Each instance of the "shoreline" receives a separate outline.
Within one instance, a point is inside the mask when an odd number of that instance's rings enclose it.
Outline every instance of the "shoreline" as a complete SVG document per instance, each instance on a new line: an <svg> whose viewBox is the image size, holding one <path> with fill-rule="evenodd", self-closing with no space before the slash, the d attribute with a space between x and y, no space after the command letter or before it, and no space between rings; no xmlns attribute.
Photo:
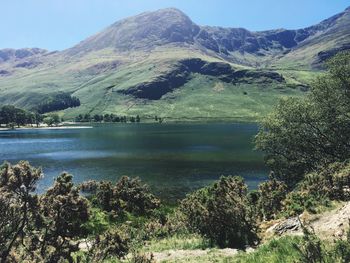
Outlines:
<svg viewBox="0 0 350 263"><path fill-rule="evenodd" d="M3 131L10 131L27 130L57 130L74 129L89 129L94 127L92 126L59 126L57 127L27 127L13 128L15 129L9 128L0 128L0 132Z"/></svg>

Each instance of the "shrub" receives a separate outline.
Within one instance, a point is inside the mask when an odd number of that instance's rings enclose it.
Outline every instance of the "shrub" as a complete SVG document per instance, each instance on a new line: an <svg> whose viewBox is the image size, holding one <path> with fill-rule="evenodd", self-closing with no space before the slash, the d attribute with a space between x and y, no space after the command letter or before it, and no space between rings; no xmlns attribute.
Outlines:
<svg viewBox="0 0 350 263"><path fill-rule="evenodd" d="M287 188L286 184L276 179L271 176L269 180L260 184L258 189L259 195L258 206L262 215L265 220L269 220L274 219L281 210L283 205L282 202L285 198L287 194Z"/></svg>
<svg viewBox="0 0 350 263"><path fill-rule="evenodd" d="M40 203L42 220L42 228L43 232L42 241L40 252L43 257L47 258L48 262L57 262L61 259L71 259L72 257L71 253L79 250L77 243L72 241L77 237L81 237L85 233L82 225L89 220L89 205L87 200L79 194L78 188L74 186L71 175L63 172L55 181L54 186L49 189L40 199Z"/></svg>
<svg viewBox="0 0 350 263"><path fill-rule="evenodd" d="M310 230L306 227L302 225L303 233L305 235L303 235L301 244L295 245L294 245L297 250L299 251L300 259L299 263L320 263L325 262L324 259L326 255L325 249L321 240L317 237L312 229Z"/></svg>
<svg viewBox="0 0 350 263"><path fill-rule="evenodd" d="M334 249L332 255L335 258L340 258L341 260L341 262L350 262L350 228L349 228L346 234L346 240L341 240L341 239L336 241ZM349 221L349 227L350 225L350 219Z"/></svg>
<svg viewBox="0 0 350 263"><path fill-rule="evenodd" d="M254 245L258 240L256 233L257 229L249 206L249 202L247 196L247 187L241 177L228 177L221 177L219 181L208 187L199 190L190 195L181 202L180 209L186 216L189 225L193 230L197 231L209 239L212 243L222 247L243 248L247 245Z"/></svg>
<svg viewBox="0 0 350 263"><path fill-rule="evenodd" d="M42 173L41 169L32 168L28 162L22 161L16 165L12 165L8 163L4 163L0 168L0 210L1 214L0 219L0 256L1 262L8 262L12 251L17 249L21 244L24 244L24 238L28 237L32 239L32 241L36 239L35 230L35 223L38 217L38 197L34 193L38 180L42 177ZM32 256L28 252L28 256Z"/></svg>
<svg viewBox="0 0 350 263"><path fill-rule="evenodd" d="M160 206L160 201L151 192L148 186L142 183L138 178L132 179L126 176L124 176L114 185L110 182L103 181L99 182L92 181L84 183L80 186L81 190L92 193L93 195L93 202L105 211L120 216L126 213L131 213L138 216L148 215Z"/></svg>
<svg viewBox="0 0 350 263"><path fill-rule="evenodd" d="M130 240L126 234L118 230L114 229L108 231L102 235L97 237L90 252L91 257L91 261L87 262L104 262L106 259L115 257L119 259L124 258L128 253L130 248L129 245Z"/></svg>

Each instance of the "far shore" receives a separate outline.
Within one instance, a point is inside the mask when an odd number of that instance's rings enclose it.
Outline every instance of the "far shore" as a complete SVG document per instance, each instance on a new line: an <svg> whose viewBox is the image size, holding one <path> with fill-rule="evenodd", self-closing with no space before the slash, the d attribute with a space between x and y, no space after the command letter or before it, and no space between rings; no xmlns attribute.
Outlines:
<svg viewBox="0 0 350 263"><path fill-rule="evenodd" d="M27 130L56 130L73 129L87 129L94 128L91 126L52 126L54 127L42 126L36 127L32 126L34 127L25 127L15 128L17 127L13 128L15 129L2 127L1 126L0 131L10 131Z"/></svg>

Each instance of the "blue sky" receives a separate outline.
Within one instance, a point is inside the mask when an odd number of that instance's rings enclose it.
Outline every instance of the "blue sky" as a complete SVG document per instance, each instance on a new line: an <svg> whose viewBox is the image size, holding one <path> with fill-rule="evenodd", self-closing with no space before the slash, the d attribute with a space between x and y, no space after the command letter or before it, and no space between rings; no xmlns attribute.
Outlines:
<svg viewBox="0 0 350 263"><path fill-rule="evenodd" d="M291 29L309 26L342 11L350 5L350 0L1 0L0 22L1 26L0 41L0 48L42 47L51 50L61 50L72 46L87 37L99 31L118 20L142 12L168 7L175 7L180 9L190 16L195 23L202 25L206 25L230 27L242 27L252 30L264 30L278 28L286 28Z"/></svg>

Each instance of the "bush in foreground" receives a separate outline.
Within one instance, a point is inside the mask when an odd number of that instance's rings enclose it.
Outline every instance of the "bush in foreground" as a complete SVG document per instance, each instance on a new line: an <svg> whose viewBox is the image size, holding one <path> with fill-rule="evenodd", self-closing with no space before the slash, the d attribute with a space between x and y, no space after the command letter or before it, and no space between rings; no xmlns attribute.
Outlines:
<svg viewBox="0 0 350 263"><path fill-rule="evenodd" d="M199 190L190 195L181 202L180 209L186 216L190 227L204 236L220 247L243 248L248 245L254 245L258 240L257 233L257 229L253 215L250 209L249 202L247 196L247 187L241 177L221 177L219 181L210 186Z"/></svg>

